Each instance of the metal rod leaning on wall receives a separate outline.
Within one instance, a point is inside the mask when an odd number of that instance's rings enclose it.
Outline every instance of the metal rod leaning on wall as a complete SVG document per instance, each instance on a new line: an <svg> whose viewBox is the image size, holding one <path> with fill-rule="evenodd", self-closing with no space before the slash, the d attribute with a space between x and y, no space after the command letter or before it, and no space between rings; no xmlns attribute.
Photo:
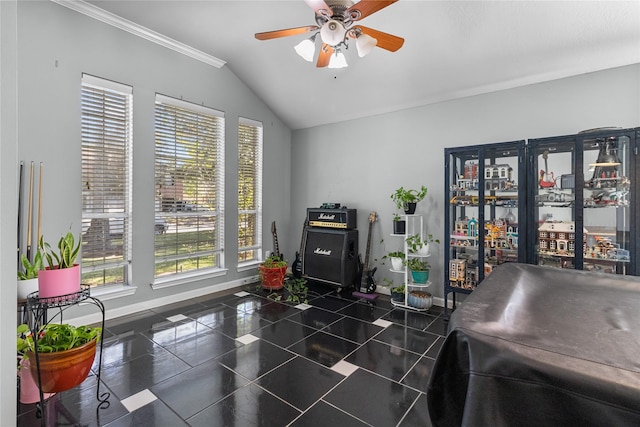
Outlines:
<svg viewBox="0 0 640 427"><path fill-rule="evenodd" d="M33 183L34 167L34 163L32 160L30 168L29 196L28 206L27 241L27 250L26 255L30 262L32 262L31 253L31 241L33 214L32 210L33 200Z"/></svg>

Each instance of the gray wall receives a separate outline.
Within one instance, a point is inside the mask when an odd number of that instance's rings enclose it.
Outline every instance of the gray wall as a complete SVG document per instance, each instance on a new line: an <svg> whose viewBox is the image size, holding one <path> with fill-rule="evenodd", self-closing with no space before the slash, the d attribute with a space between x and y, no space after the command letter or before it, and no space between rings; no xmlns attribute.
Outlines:
<svg viewBox="0 0 640 427"><path fill-rule="evenodd" d="M77 234L81 227L80 83L83 72L132 86L134 95L134 148L133 263L132 284L137 288L135 293L124 298L104 299L108 318L131 311L128 307L155 306L154 300L166 302L202 292L228 287L256 274L256 269L237 272L237 177L237 125L239 116L264 122L264 199L263 208L265 224L275 219L282 230L289 228L291 131L226 67L218 69L132 35L49 1L17 2L2 1L0 5L2 60L2 144L0 170L2 178L1 229L2 247L2 306L3 342L14 342L16 225L18 162L44 162L43 209L42 231L46 239L54 242L70 228ZM225 267L229 269L225 276L157 290L150 287L153 277L154 171L153 109L156 92L225 111L226 126L225 241ZM15 423L14 349L10 346L1 346L2 377L0 426ZM95 309L86 308L65 312L65 317L95 318ZM268 226L264 231L264 246L271 250L271 235ZM282 249L288 251L287 244L282 241Z"/></svg>
<svg viewBox="0 0 640 427"><path fill-rule="evenodd" d="M416 213L425 214L426 231L440 237L444 236L444 148L570 134L587 129L606 126L635 127L640 125L640 64L565 79L425 106L373 117L294 131L292 145L292 224L302 223L306 207L317 207L324 202L338 202L358 209L359 246L363 257L366 249L367 217L371 211L377 211L379 219L373 226L371 259L379 259L387 252L401 248L402 239L391 237L391 218L396 208L389 197L397 187L417 188L425 184L428 188L427 200L419 203ZM443 252L441 247L432 253L431 291L438 297L443 296ZM375 274L379 281L384 277L398 280L401 276L388 272L388 265Z"/></svg>
<svg viewBox="0 0 640 427"><path fill-rule="evenodd" d="M133 169L133 263L132 284L137 287L135 295L120 299L106 301L107 310L127 304L134 304L218 283L224 283L255 274L256 270L240 273L236 272L237 234L237 133L238 115L264 122L264 165L264 220L277 219L283 229L287 229L289 217L290 171L290 131L226 66L218 69L147 41L51 2L20 2L18 13L19 34L18 61L20 77L18 82L19 102L19 159L27 161L44 162L43 233L46 239L54 242L70 227L78 234L81 222L80 173L80 81L82 72L133 86ZM153 280L154 163L153 111L156 92L224 111L226 120L225 247L225 265L229 270L225 277L153 291L149 285ZM271 249L271 236L267 228L264 238L267 249Z"/></svg>

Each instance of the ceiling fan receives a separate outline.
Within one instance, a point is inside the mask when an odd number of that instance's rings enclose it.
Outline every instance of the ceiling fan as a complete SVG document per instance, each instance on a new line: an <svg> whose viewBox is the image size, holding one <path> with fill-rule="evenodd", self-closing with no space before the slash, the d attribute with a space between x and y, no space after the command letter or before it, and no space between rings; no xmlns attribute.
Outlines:
<svg viewBox="0 0 640 427"><path fill-rule="evenodd" d="M401 48L404 42L403 38L386 33L360 25L353 25L358 21L394 3L399 0L361 0L357 2L350 0L304 0L315 12L316 25L307 26L264 32L255 34L256 39L264 40L309 33L315 33L309 38L304 40L295 47L296 52L307 61L312 62L315 55L315 41L319 33L321 40L321 48L316 62L317 67L340 68L347 66L346 59L342 50L348 48L348 39L355 39L358 53L360 57L367 55L376 46L392 52L396 51Z"/></svg>

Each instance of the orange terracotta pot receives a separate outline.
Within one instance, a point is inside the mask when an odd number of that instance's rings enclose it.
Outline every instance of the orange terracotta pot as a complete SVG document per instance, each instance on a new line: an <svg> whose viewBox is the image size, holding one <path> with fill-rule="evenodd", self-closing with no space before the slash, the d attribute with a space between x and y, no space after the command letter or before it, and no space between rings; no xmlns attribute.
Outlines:
<svg viewBox="0 0 640 427"><path fill-rule="evenodd" d="M284 281L286 273L287 267L267 268L260 266L259 268L262 280L262 284L263 288L270 290L276 290L284 288Z"/></svg>
<svg viewBox="0 0 640 427"><path fill-rule="evenodd" d="M88 375L95 358L97 341L95 339L84 345L70 350L51 353L38 353L39 363L41 387L42 391L46 393L66 391L82 383ZM36 355L32 352L27 352L30 362L30 370L35 381L38 382L38 365L36 362Z"/></svg>

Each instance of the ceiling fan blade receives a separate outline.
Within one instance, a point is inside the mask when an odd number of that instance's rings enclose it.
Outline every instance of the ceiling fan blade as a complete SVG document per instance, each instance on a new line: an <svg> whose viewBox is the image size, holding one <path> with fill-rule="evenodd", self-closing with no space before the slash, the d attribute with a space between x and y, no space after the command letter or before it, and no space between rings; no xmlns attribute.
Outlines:
<svg viewBox="0 0 640 427"><path fill-rule="evenodd" d="M315 14L324 14L320 11L325 10L327 16L331 17L333 12L332 11L330 7L326 4L324 0L305 0L305 3L310 7L317 13Z"/></svg>
<svg viewBox="0 0 640 427"><path fill-rule="evenodd" d="M324 67L328 66L329 62L330 62L331 56L334 52L334 48L331 46L324 43L323 43L321 48L320 51L317 62L317 67Z"/></svg>
<svg viewBox="0 0 640 427"><path fill-rule="evenodd" d="M349 8L345 12L345 16L352 16L352 20L356 21L364 18L394 3L399 0L361 0Z"/></svg>
<svg viewBox="0 0 640 427"><path fill-rule="evenodd" d="M268 40L283 37L290 36L312 32L317 30L320 28L317 26L306 26L302 27L299 27L272 31L259 33L255 33L255 38L259 40Z"/></svg>
<svg viewBox="0 0 640 427"><path fill-rule="evenodd" d="M394 52L401 48L403 46L404 40L403 38L386 33L373 29L359 25L352 28L358 28L365 34L377 39L377 47L385 49L389 51Z"/></svg>

